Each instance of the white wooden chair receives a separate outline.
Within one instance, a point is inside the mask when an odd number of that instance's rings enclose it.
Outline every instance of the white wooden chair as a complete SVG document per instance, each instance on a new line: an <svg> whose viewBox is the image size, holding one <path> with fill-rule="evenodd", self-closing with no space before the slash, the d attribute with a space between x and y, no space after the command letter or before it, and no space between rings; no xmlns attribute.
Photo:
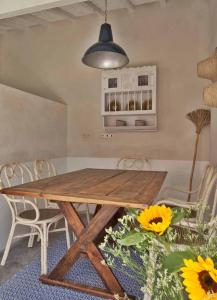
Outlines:
<svg viewBox="0 0 217 300"><path fill-rule="evenodd" d="M55 176L57 175L57 171L53 163L49 160L36 160L35 162L34 160L33 166L35 177L36 181L37 180L50 177ZM79 213L84 214L86 218L87 223L89 223L90 219L90 212L88 204L85 204L84 206L84 210L79 209L79 207L80 209L82 204L76 204L75 206L79 211ZM53 201L46 201L47 207L50 208L58 208L58 205ZM68 227L68 225L66 220L65 219L65 225L67 229ZM70 243L70 236L68 233L68 243ZM55 229L57 225L57 223L56 222L54 225ZM73 239L76 240L75 235L73 235Z"/></svg>
<svg viewBox="0 0 217 300"><path fill-rule="evenodd" d="M58 175L55 166L48 160L37 160L33 162L34 179L37 180L54 176ZM64 231L66 232L67 249L68 248L69 250L70 244L70 236L68 228L68 224L65 218L64 219L64 227L60 228L57 228L58 221L53 224L49 224L47 232L48 237L49 239L49 233ZM44 204L45 208L49 209L59 209L59 208L55 201L51 201L44 199ZM30 237L28 245L30 247L32 247L34 240L34 235ZM52 225L54 225L54 229L52 231L51 228Z"/></svg>
<svg viewBox="0 0 217 300"><path fill-rule="evenodd" d="M33 166L34 176L35 180L38 180L54 176L58 175L55 167L53 163L50 162L52 161L46 160L36 160L33 162ZM58 205L53 201L45 200L45 207L48 208L58 208Z"/></svg>
<svg viewBox="0 0 217 300"><path fill-rule="evenodd" d="M127 156L126 157L122 157L117 161L116 168L119 169L127 170L128 169L140 170L144 170L147 165L150 166L150 163L148 159L143 157L139 157Z"/></svg>
<svg viewBox="0 0 217 300"><path fill-rule="evenodd" d="M204 175L199 186L198 190L190 192L174 188L165 188L162 192L162 199L157 201L156 204L160 205L161 204L165 204L165 205L178 207L191 209L195 211L196 215L195 218L188 219L187 221L182 221L180 224L194 227L196 223L200 223L204 221L205 216L213 190L216 188L217 176L217 170L215 166L208 165L204 173ZM171 192L179 192L185 194L196 194L197 198L193 203L193 201L189 202L171 197L165 197L166 193ZM210 220L215 216L217 203L217 197L213 197L212 205L210 215Z"/></svg>
<svg viewBox="0 0 217 300"><path fill-rule="evenodd" d="M10 208L12 216L12 223L11 228L5 250L1 261L1 265L5 265L9 252L11 245L13 239L19 238L36 236L40 235L41 245L41 274L47 274L47 253L48 235L48 231L51 225L59 221L64 218L63 214L61 213L59 209L53 208L54 209L43 207L45 208L39 208L38 205L41 201L37 201L37 199L28 199L27 197L15 196L3 195L7 202ZM0 171L1 183L1 188L9 187L27 182L33 181L33 176L29 168L25 164L21 163L11 163L2 166ZM20 225L31 228L29 233L14 235L16 226ZM66 239L68 233L65 228L63 229L66 233Z"/></svg>

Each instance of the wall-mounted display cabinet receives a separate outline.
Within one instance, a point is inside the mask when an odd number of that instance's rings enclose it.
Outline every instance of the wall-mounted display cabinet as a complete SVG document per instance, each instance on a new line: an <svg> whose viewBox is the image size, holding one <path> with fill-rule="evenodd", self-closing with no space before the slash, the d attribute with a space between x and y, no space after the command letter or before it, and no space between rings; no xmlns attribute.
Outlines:
<svg viewBox="0 0 217 300"><path fill-rule="evenodd" d="M108 70L102 72L102 113L104 124L105 131L157 131L157 114L156 91L156 66L142 66L144 67L130 68L126 68L118 70Z"/></svg>

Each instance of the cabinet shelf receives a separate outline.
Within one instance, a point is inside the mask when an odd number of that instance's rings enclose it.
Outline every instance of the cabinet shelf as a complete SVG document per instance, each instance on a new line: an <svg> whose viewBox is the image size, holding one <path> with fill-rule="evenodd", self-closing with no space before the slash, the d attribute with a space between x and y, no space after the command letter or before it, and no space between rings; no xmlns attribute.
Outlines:
<svg viewBox="0 0 217 300"><path fill-rule="evenodd" d="M124 115L147 115L145 114L150 115L155 115L155 112L152 110L137 110L133 111L122 111L106 112L102 112L102 115L105 116L110 116L115 115L113 116Z"/></svg>
<svg viewBox="0 0 217 300"><path fill-rule="evenodd" d="M104 88L104 92L109 93L128 93L135 92L148 91L156 87L153 85L150 85L146 86L140 87L129 89L124 89L124 91L120 88L121 89L115 88Z"/></svg>
<svg viewBox="0 0 217 300"><path fill-rule="evenodd" d="M110 127L105 127L105 129L107 132L111 132L126 131L126 130L129 131L151 131L155 132L157 131L157 127L155 126L112 126Z"/></svg>

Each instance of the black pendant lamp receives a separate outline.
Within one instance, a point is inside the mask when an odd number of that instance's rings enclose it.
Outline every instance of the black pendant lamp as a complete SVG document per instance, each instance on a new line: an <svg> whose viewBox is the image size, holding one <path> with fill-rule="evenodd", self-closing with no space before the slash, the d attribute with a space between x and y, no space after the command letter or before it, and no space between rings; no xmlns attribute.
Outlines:
<svg viewBox="0 0 217 300"><path fill-rule="evenodd" d="M94 68L105 69L113 69L122 67L128 64L129 60L128 56L122 48L117 44L113 42L113 37L112 32L111 25L107 23L107 0L105 0L105 23L101 25L101 28L99 37L99 41L91 46L85 53L82 59L82 62L87 65Z"/></svg>

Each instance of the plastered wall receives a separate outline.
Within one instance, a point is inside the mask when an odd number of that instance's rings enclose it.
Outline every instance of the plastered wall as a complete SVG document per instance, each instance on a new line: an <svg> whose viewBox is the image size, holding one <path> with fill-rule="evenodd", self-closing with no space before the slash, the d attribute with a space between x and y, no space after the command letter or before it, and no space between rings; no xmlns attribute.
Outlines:
<svg viewBox="0 0 217 300"><path fill-rule="evenodd" d="M0 84L0 164L10 161L26 161L33 160L37 158L49 158L65 156L66 154L66 105L54 102L47 99L43 98Z"/></svg>
<svg viewBox="0 0 217 300"><path fill-rule="evenodd" d="M52 158L64 156L66 155L66 105L58 103L0 84L0 165L10 162L17 161L28 161L43 158ZM7 239L11 224L11 214L8 206L2 195L0 197L0 250L4 248Z"/></svg>
<svg viewBox="0 0 217 300"><path fill-rule="evenodd" d="M141 133L118 133L113 135L112 139L106 140L100 136L103 131L102 120L100 114L101 82L101 72L82 65L81 58L85 50L98 39L99 28L102 21L97 15L80 18L72 22L63 21L49 27L29 30L23 33L12 33L4 37L2 43L2 50L3 60L1 68L1 81L15 87L61 102L67 103L68 124L67 122L68 156L111 157L116 157L128 155L142 155L154 159L191 160L193 151L194 137L194 126L184 117L188 112L202 106L202 89L205 83L197 78L196 69L197 62L208 55L210 44L210 13L208 1L198 0L169 0L165 10L158 5L148 5L139 7L131 14L126 11L115 11L109 15L109 20L112 24L114 38L128 53L130 60L130 66L138 66L148 64L156 64L158 68L158 85L157 89L159 126L159 132ZM199 160L209 160L209 129L205 129L202 134L199 150Z"/></svg>

